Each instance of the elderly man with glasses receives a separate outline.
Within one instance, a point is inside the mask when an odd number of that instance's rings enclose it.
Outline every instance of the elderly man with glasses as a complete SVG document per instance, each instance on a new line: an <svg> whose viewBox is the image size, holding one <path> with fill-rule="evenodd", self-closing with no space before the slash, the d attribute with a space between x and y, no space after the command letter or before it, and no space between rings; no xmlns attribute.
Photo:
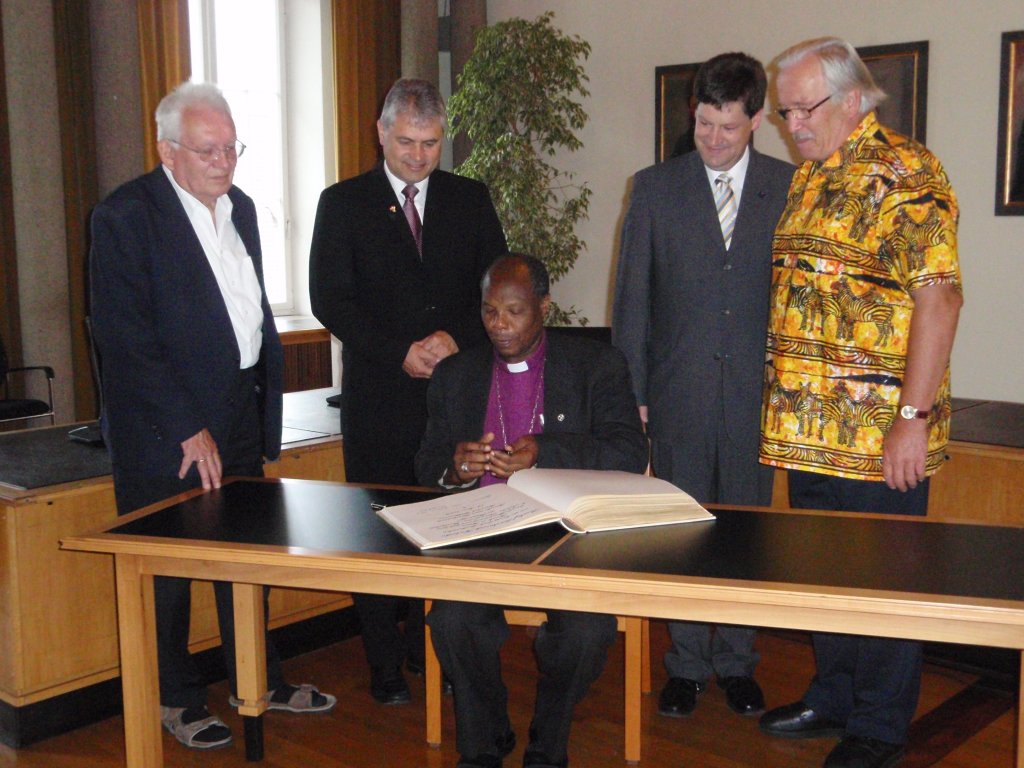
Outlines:
<svg viewBox="0 0 1024 768"><path fill-rule="evenodd" d="M879 124L873 109L884 97L853 47L834 37L798 44L777 59L779 113L805 162L795 172L773 242L773 296L770 308L760 461L788 470L790 505L799 508L924 515L927 510L929 476L942 466L950 415L949 359L963 297L957 253L957 202L941 163L924 146ZM888 768L899 763L919 694L922 650L918 642L818 633L813 635L817 673L800 701L765 713L760 726L769 734L790 738L843 737L824 762L825 768ZM808 555L827 558L829 553L811 551Z"/></svg>
<svg viewBox="0 0 1024 768"><path fill-rule="evenodd" d="M104 437L110 449L118 513L124 514L193 488L217 489L224 475L262 476L263 458L275 459L280 451L282 407L283 353L263 284L261 250L254 202L231 183L242 150L226 100L214 85L185 83L163 98L156 111L160 167L118 188L96 208L92 218L91 309L94 333L103 365ZM228 745L233 737L225 724L208 711L206 687L189 654L190 581L157 576L155 583L161 716L164 727L187 747L203 750ZM336 699L311 687L286 684L273 645L267 641L269 709L300 713L329 711ZM216 583L215 592L223 648L231 687L236 689L231 584Z"/></svg>

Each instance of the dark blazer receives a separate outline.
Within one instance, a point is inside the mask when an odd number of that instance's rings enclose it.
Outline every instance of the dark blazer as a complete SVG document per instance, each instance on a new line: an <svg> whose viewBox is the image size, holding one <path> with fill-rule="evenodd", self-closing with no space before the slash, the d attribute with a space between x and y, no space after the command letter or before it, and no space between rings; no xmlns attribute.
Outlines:
<svg viewBox="0 0 1024 768"><path fill-rule="evenodd" d="M150 476L176 476L182 459L181 442L206 428L220 445L228 431L226 402L237 386L240 357L229 315L214 275L190 221L162 167L123 185L97 206L92 215L91 282L91 314L94 336L101 356L105 435L116 473ZM263 336L258 372L262 393L263 451L266 458L275 459L280 451L282 408L283 352L264 287L262 298ZM232 220L254 264L263 289L262 257L254 203L234 186L228 193L233 205Z"/></svg>
<svg viewBox="0 0 1024 768"><path fill-rule="evenodd" d="M632 393L628 369L621 353L609 344L561 334L556 330L548 330L544 376L543 433L536 437L539 448L537 466L551 468L612 469L641 473L646 469L648 455L647 444ZM429 421L416 461L417 478L423 486L436 486L445 469L450 466L457 442L481 438L492 378L494 355L492 346L488 343L457 354L441 362L435 370L428 392Z"/></svg>
<svg viewBox="0 0 1024 768"><path fill-rule="evenodd" d="M700 443L723 415L730 440L752 446L752 465L756 466L770 281L772 235L784 206L794 166L752 150L730 249L725 249L712 192L702 160L696 151L636 173L629 209L623 227L614 302L613 341L627 356L639 405L648 405L648 433L652 439L681 444Z"/></svg>
<svg viewBox="0 0 1024 768"><path fill-rule="evenodd" d="M479 281L492 260L506 251L506 241L487 189L482 183L438 170L431 173L423 219L421 260L399 202L380 164L375 169L327 188L320 197L310 255L310 290L313 314L342 342L342 432L346 442L410 443L409 466L426 422L426 380L410 378L401 368L410 345L438 330L449 332L461 350L486 339L480 318Z"/></svg>

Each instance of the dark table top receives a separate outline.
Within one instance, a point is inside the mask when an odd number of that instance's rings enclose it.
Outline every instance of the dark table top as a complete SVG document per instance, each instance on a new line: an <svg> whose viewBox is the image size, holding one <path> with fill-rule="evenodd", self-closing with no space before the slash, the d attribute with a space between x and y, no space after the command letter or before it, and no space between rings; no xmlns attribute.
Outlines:
<svg viewBox="0 0 1024 768"><path fill-rule="evenodd" d="M109 475L112 470L108 452L103 445L90 445L72 441L68 435L72 425L57 426L0 433L0 486L22 491ZM337 390L327 388L284 394L282 441L284 448L308 440L334 436L340 433L339 409L327 406L326 397Z"/></svg>
<svg viewBox="0 0 1024 768"><path fill-rule="evenodd" d="M1024 448L1024 404L998 401L967 400L954 398L953 405L954 409L951 421L951 439L958 441L1018 448Z"/></svg>
<svg viewBox="0 0 1024 768"><path fill-rule="evenodd" d="M1024 600L1024 529L926 522L903 518L856 517L764 511L713 509L716 521L572 536L544 560L544 564L624 572L956 596L1001 600Z"/></svg>
<svg viewBox="0 0 1024 768"><path fill-rule="evenodd" d="M393 505L425 500L436 494L416 490L372 489L313 481L264 482L240 480L225 484L220 490L199 495L110 529L109 533L137 535L159 538L255 545L265 545L308 550L319 554L354 553L402 555L525 564L533 562L566 533L557 524L528 530L478 543L422 553L376 514L371 504Z"/></svg>
<svg viewBox="0 0 1024 768"><path fill-rule="evenodd" d="M371 503L394 504L424 499L426 492L370 489L307 481L235 481L216 492L200 495L111 529L110 533L177 539L300 548L315 553L372 553L524 564L534 562L561 540L541 561L542 565L635 573L1020 601L1024 599L1024 529L924 522L911 519L787 513L762 510L714 510L716 521L569 536L555 524L467 545L420 552L371 510Z"/></svg>

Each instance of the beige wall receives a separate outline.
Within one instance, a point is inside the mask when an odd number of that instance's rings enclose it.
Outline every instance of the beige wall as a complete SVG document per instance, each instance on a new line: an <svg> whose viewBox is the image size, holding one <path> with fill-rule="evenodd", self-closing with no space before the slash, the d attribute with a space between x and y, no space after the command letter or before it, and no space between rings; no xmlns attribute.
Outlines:
<svg viewBox="0 0 1024 768"><path fill-rule="evenodd" d="M28 0L4 0L2 5L5 65L10 133L14 220L18 268L19 303L22 321L23 364L55 367L54 397L58 420L69 420L73 409L67 267L57 93L54 71L54 39L51 4ZM30 389L33 396L45 398L45 384ZM35 421L35 427L46 422Z"/></svg>
<svg viewBox="0 0 1024 768"><path fill-rule="evenodd" d="M654 67L700 61L726 50L743 50L767 62L795 41L830 34L841 35L857 46L930 40L927 130L928 145L944 162L961 204L960 251L966 302L952 359L955 396L1024 401L1024 356L1018 330L1024 326L1024 217L994 217L1000 33L1024 29L1024 4L1016 0L983 0L966 4L949 0L859 0L853 3L830 0L718 0L715 4L690 0L645 0L620 4L593 0L488 0L488 20L492 23L514 16L533 18L548 9L555 10L555 26L588 41L594 49L586 66L591 94L584 105L591 119L581 134L584 149L556 161L588 182L594 192L589 220L578 229L589 247L577 269L554 289L559 303L579 305L594 324L610 323L610 297L618 236L632 174L654 161ZM755 140L759 150L793 160L774 120L764 123Z"/></svg>

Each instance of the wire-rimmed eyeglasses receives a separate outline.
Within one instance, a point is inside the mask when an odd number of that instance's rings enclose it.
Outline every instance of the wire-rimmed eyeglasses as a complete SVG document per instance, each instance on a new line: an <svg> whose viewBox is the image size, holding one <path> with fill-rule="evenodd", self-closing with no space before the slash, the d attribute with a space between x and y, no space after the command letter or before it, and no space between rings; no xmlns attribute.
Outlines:
<svg viewBox="0 0 1024 768"><path fill-rule="evenodd" d="M192 147L177 140L168 140L172 143L197 154L203 163L211 163L222 158L232 162L236 161L245 151L246 145L242 142L237 140L231 144L221 147L212 147L198 148Z"/></svg>

